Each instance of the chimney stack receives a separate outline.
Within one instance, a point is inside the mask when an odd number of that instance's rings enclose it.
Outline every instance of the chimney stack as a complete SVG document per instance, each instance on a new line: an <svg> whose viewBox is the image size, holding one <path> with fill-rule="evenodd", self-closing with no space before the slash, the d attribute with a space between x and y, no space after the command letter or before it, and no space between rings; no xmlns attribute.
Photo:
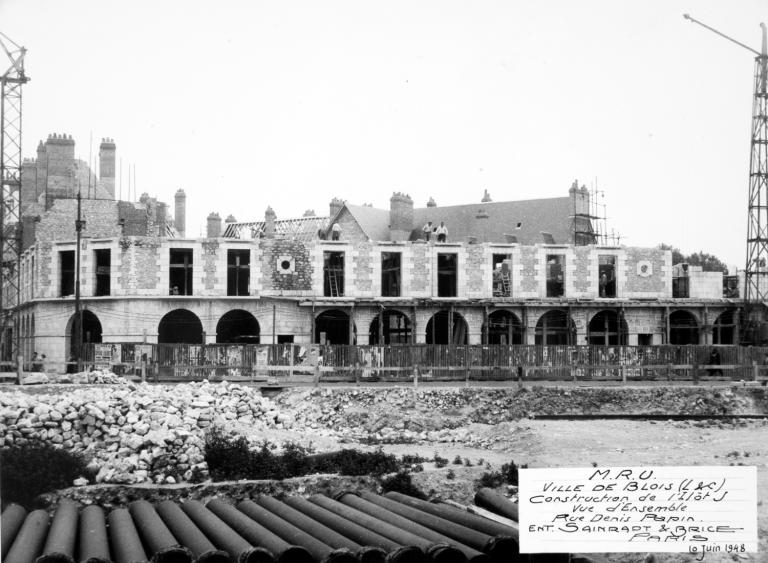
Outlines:
<svg viewBox="0 0 768 563"><path fill-rule="evenodd" d="M217 238L221 236L221 230L222 222L221 218L218 213L212 212L207 218L207 238Z"/></svg>
<svg viewBox="0 0 768 563"><path fill-rule="evenodd" d="M394 192L390 199L390 241L409 241L413 227L413 201L409 195L399 192Z"/></svg>
<svg viewBox="0 0 768 563"><path fill-rule="evenodd" d="M183 189L179 189L175 195L175 212L174 221L175 227L180 237L185 237L185 225L186 203L186 195Z"/></svg>
<svg viewBox="0 0 768 563"><path fill-rule="evenodd" d="M329 205L329 219L333 219L337 213L341 210L345 202L339 198L334 197L331 201Z"/></svg>
<svg viewBox="0 0 768 563"><path fill-rule="evenodd" d="M108 193L113 200L115 197L115 164L116 146L113 139L109 138L104 138L100 144L99 153L99 180L101 185Z"/></svg>

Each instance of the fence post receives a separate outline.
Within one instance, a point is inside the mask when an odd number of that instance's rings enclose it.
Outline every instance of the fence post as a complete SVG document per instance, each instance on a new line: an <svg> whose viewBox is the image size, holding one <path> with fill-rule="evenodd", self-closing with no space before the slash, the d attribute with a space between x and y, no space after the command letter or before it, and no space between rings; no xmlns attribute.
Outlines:
<svg viewBox="0 0 768 563"><path fill-rule="evenodd" d="M18 355L17 358L17 372L18 384L21 385L23 384L23 355Z"/></svg>
<svg viewBox="0 0 768 563"><path fill-rule="evenodd" d="M699 379L700 375L699 371L699 367L698 363L694 363L693 366L693 382L694 386L699 384Z"/></svg>
<svg viewBox="0 0 768 563"><path fill-rule="evenodd" d="M141 360L141 382L144 383L146 382L146 362L145 360Z"/></svg>
<svg viewBox="0 0 768 563"><path fill-rule="evenodd" d="M672 377L672 364L667 364L667 381L671 381Z"/></svg>
<svg viewBox="0 0 768 563"><path fill-rule="evenodd" d="M468 365L466 365L465 368L465 387L469 387L470 383L469 384L470 376L470 370Z"/></svg>
<svg viewBox="0 0 768 563"><path fill-rule="evenodd" d="M753 359L752 365L753 363L753 379L754 381L758 381L759 377L759 371L758 362L754 360Z"/></svg>
<svg viewBox="0 0 768 563"><path fill-rule="evenodd" d="M320 386L319 385L320 377L320 367L319 363L317 363L314 368L313 386L316 387Z"/></svg>
<svg viewBox="0 0 768 563"><path fill-rule="evenodd" d="M292 342L289 346L289 378L293 377L294 355L294 345Z"/></svg>
<svg viewBox="0 0 768 563"><path fill-rule="evenodd" d="M522 389L524 385L524 381L527 376L527 372L528 368L526 366L522 366L518 371L517 384L518 382L518 388ZM522 373L522 378L521 376Z"/></svg>
<svg viewBox="0 0 768 563"><path fill-rule="evenodd" d="M419 369L418 364L414 364L413 378L414 388L418 388L418 381Z"/></svg>
<svg viewBox="0 0 768 563"><path fill-rule="evenodd" d="M627 383L627 369L626 365L622 365L621 368L622 383L625 384Z"/></svg>

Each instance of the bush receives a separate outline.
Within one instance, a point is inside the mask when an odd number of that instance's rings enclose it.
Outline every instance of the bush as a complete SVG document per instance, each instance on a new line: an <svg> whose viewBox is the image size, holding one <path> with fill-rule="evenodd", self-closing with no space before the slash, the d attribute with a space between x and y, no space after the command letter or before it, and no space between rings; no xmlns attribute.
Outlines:
<svg viewBox="0 0 768 563"><path fill-rule="evenodd" d="M87 462L83 456L50 445L34 444L0 449L0 495L6 505L12 501L31 509L36 497L41 494L72 486L74 479L86 475Z"/></svg>
<svg viewBox="0 0 768 563"><path fill-rule="evenodd" d="M449 469L446 474L446 478L447 480L451 480L455 479L456 475L454 470L453 469Z"/></svg>
<svg viewBox="0 0 768 563"><path fill-rule="evenodd" d="M385 479L381 482L382 494L388 492L393 491L424 500L428 498L419 488L414 485L410 474L404 471L400 471L395 474Z"/></svg>
<svg viewBox="0 0 768 563"><path fill-rule="evenodd" d="M461 465L462 463L462 459L460 455L456 455L453 461L453 464L456 465Z"/></svg>
<svg viewBox="0 0 768 563"><path fill-rule="evenodd" d="M251 454L247 440L241 436L237 438L226 436L217 428L206 434L204 445L204 456L207 463L211 477L216 480L230 480L239 479L241 475L250 472Z"/></svg>
<svg viewBox="0 0 768 563"><path fill-rule="evenodd" d="M433 458L433 460L437 468L441 468L444 467L448 464L449 460L446 458L441 457L436 451Z"/></svg>
<svg viewBox="0 0 768 563"><path fill-rule="evenodd" d="M480 478L479 483L481 487L495 488L500 486L504 483L503 477L501 473L497 471L492 471L483 473Z"/></svg>
<svg viewBox="0 0 768 563"><path fill-rule="evenodd" d="M513 460L508 464L503 464L501 468L501 473L503 478L505 482L511 485L517 486L519 484L519 480L518 469L522 469L527 468L527 464L523 464L518 467Z"/></svg>

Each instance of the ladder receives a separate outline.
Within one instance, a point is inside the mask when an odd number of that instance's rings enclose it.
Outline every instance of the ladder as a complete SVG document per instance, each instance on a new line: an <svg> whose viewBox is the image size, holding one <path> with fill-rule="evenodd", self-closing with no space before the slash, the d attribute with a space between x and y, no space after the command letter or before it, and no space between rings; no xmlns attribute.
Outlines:
<svg viewBox="0 0 768 563"><path fill-rule="evenodd" d="M337 269L330 269L328 272L329 280L330 297L339 297L339 288L337 276Z"/></svg>
<svg viewBox="0 0 768 563"><path fill-rule="evenodd" d="M503 292L502 295L506 297L511 297L511 273L508 271L504 271L502 270L501 274L502 288Z"/></svg>

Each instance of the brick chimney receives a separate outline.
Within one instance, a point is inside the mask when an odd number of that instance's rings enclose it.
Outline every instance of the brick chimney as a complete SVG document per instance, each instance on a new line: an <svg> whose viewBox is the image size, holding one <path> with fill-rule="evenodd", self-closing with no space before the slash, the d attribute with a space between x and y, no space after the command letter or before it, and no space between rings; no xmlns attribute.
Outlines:
<svg viewBox="0 0 768 563"><path fill-rule="evenodd" d="M344 205L345 201L335 197L331 201L329 205L329 218L332 219Z"/></svg>
<svg viewBox="0 0 768 563"><path fill-rule="evenodd" d="M409 195L399 192L394 192L390 199L390 241L405 241L409 240L413 227L413 201Z"/></svg>
<svg viewBox="0 0 768 563"><path fill-rule="evenodd" d="M186 204L186 195L183 189L179 189L175 195L175 206L174 225L180 237L185 237L185 226Z"/></svg>
<svg viewBox="0 0 768 563"><path fill-rule="evenodd" d="M272 208L269 205L265 212L265 217L264 238L274 238L275 234L275 226L276 214Z"/></svg>
<svg viewBox="0 0 768 563"><path fill-rule="evenodd" d="M104 138L101 142L99 150L99 181L101 186L108 192L113 200L115 196L115 164L116 146L113 139L109 138Z"/></svg>
<svg viewBox="0 0 768 563"><path fill-rule="evenodd" d="M221 236L221 232L222 222L221 218L218 213L213 212L208 215L207 220L207 238L217 238Z"/></svg>

